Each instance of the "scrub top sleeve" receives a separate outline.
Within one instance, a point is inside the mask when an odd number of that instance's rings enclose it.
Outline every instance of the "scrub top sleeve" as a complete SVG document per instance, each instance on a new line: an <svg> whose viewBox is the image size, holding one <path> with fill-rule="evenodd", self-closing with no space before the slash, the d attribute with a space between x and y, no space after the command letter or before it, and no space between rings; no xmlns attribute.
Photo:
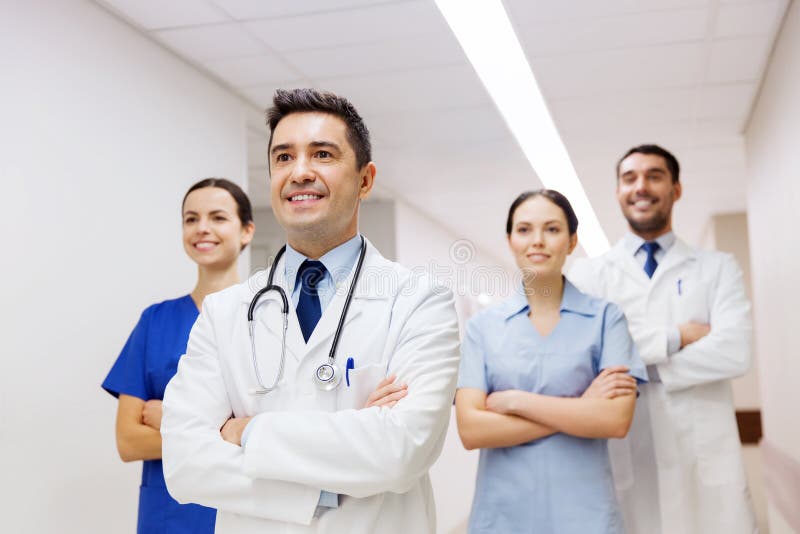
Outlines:
<svg viewBox="0 0 800 534"><path fill-rule="evenodd" d="M143 312L143 313L114 364L102 384L103 389L115 397L124 394L136 397L145 400L149 399L146 378L146 354L148 330L150 317L150 307Z"/></svg>
<svg viewBox="0 0 800 534"><path fill-rule="evenodd" d="M598 370L602 370L608 367L616 365L624 365L630 368L629 374L637 379L640 384L648 381L646 368L640 357L629 331L627 321L623 313L617 305L609 303L606 308L604 314L602 347L598 366Z"/></svg>
<svg viewBox="0 0 800 534"><path fill-rule="evenodd" d="M473 388L488 392L488 386L486 377L485 356L485 352L483 348L481 331L477 316L469 320L467 323L465 336L461 344L461 355L457 388Z"/></svg>

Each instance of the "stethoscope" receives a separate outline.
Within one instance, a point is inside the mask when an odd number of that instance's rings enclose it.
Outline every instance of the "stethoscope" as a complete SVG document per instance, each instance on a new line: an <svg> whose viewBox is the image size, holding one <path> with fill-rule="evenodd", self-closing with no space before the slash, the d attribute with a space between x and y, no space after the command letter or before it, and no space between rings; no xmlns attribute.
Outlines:
<svg viewBox="0 0 800 534"><path fill-rule="evenodd" d="M275 390L282 377L284 369L286 346L286 335L288 327L289 301L283 288L273 284L273 280L277 264L285 252L285 244L278 252L271 266L266 286L258 291L250 302L247 314L248 326L255 377L259 387L250 391L255 395L263 395ZM281 299L283 319L282 344L280 362L277 377L269 388L263 384L259 369L255 342L253 318L255 310L259 302L260 297L270 291L276 291ZM341 371L335 360L339 340L356 284L359 278L366 251L366 241L362 235L360 253L344 305L329 353L327 361L318 366L313 375L313 379L318 388L325 391L330 391L336 388L341 381Z"/></svg>

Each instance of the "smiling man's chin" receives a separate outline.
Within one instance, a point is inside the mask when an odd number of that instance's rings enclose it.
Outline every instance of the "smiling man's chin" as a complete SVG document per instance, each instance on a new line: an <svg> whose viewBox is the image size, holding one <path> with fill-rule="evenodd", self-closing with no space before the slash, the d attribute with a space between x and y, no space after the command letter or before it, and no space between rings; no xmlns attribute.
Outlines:
<svg viewBox="0 0 800 534"><path fill-rule="evenodd" d="M648 233L657 232L666 228L668 224L668 219L664 214L657 213L647 217L638 219L628 216L626 218L630 226L634 231L642 233Z"/></svg>

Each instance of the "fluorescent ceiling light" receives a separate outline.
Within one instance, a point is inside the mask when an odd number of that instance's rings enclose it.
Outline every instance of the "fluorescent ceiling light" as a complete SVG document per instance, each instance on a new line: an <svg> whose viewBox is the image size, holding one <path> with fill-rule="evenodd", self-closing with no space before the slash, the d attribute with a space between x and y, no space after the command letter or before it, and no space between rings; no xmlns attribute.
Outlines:
<svg viewBox="0 0 800 534"><path fill-rule="evenodd" d="M580 242L589 256L598 256L609 249L609 242L588 199L546 105L545 101L504 8L500 0L435 0L436 3L525 155L546 188L555 189L567 196L580 221Z"/></svg>

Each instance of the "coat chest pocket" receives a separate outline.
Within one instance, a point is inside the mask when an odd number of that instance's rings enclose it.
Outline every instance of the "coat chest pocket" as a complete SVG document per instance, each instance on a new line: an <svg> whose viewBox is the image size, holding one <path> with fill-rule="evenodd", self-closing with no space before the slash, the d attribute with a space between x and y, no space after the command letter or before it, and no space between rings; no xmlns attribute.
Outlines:
<svg viewBox="0 0 800 534"><path fill-rule="evenodd" d="M688 322L694 322L707 324L710 320L709 297L708 291L712 284L702 283L694 276L686 278L679 278L675 281L672 302L672 315L675 319L677 324Z"/></svg>
<svg viewBox="0 0 800 534"><path fill-rule="evenodd" d="M377 385L386 375L387 367L385 363L374 363L350 369L348 374L343 376L337 392L337 410L355 409L359 409L363 408L370 394L375 390ZM348 386L346 377L349 376L349 386Z"/></svg>

